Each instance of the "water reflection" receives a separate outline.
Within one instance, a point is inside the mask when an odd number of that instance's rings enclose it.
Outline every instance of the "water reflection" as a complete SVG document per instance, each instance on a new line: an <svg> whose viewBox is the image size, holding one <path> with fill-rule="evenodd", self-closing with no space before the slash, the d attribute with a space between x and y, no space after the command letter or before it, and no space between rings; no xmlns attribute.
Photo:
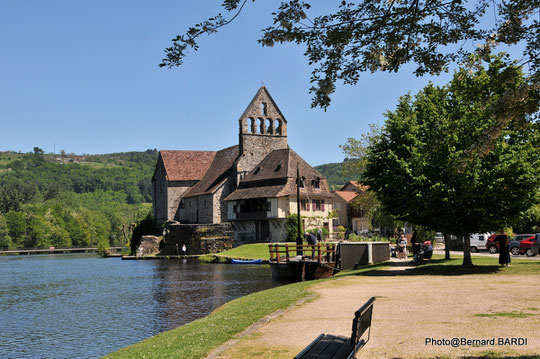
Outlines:
<svg viewBox="0 0 540 359"><path fill-rule="evenodd" d="M0 257L0 326L2 333L0 344L0 358L89 358L98 357L156 334L179 326L206 315L227 301L253 292L274 286L268 266L211 264L201 263L195 260L125 261L118 259L103 259L93 255L72 254L68 255L53 255Z"/></svg>

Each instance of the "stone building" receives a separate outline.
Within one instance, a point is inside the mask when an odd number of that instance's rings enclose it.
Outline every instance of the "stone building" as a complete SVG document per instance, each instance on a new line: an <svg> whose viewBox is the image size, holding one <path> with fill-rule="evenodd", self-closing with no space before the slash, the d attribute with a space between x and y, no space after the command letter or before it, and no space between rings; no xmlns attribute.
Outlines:
<svg viewBox="0 0 540 359"><path fill-rule="evenodd" d="M219 151L161 151L153 178L153 208L155 218L161 223L172 219L184 224L197 224L218 225L229 221L233 226L236 243L263 241L281 241L286 237L285 222L288 215L296 212L296 194L295 190L296 164L299 166L304 186L301 190L301 199L306 217L306 228L325 225L332 232L328 215L332 208L332 194L329 190L326 179L289 148L287 140L287 121L264 86L258 90L239 120L239 144Z"/></svg>

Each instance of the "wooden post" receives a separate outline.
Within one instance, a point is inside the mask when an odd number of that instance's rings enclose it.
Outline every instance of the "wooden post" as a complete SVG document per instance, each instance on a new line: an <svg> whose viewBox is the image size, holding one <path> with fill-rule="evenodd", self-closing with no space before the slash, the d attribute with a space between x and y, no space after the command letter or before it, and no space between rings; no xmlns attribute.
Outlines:
<svg viewBox="0 0 540 359"><path fill-rule="evenodd" d="M289 248L288 244L285 244L286 258L286 262L289 262Z"/></svg>
<svg viewBox="0 0 540 359"><path fill-rule="evenodd" d="M320 264L321 260L321 245L320 242L317 246L317 250L318 254L317 255L318 261Z"/></svg>
<svg viewBox="0 0 540 359"><path fill-rule="evenodd" d="M273 245L269 244L269 250L270 258L270 262L272 262L274 258L272 247L272 246Z"/></svg>
<svg viewBox="0 0 540 359"><path fill-rule="evenodd" d="M277 257L277 263L280 263L280 255L279 253L278 246L276 243L275 248L275 249Z"/></svg>

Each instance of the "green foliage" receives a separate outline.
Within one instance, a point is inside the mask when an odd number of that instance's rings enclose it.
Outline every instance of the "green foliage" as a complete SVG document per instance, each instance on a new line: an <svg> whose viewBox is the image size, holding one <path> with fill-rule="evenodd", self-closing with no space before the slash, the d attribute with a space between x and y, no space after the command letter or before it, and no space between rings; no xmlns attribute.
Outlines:
<svg viewBox="0 0 540 359"><path fill-rule="evenodd" d="M283 43L294 43L302 46L310 65L316 66L311 73L310 92L314 94L312 107L328 108L337 80L349 85L356 85L361 73L381 71L396 72L406 64L416 64L414 72L417 76L438 74L448 70L450 63L466 60L472 52L486 58L498 45L509 46L521 45L523 63L527 64L537 83L540 64L540 47L538 43L538 5L536 1L508 0L433 1L427 0L405 1L372 0L340 2L339 8L329 13L309 18L310 1L281 1L280 5L272 14L274 23L262 30L262 37L257 41L263 46L272 46ZM162 60L161 67L180 66L190 49L198 50L198 36L214 33L235 19L249 1L225 0L221 4L227 11L232 12L230 21L220 14L189 28L185 34L176 36L172 41L172 45L165 49L166 57Z"/></svg>
<svg viewBox="0 0 540 359"><path fill-rule="evenodd" d="M151 200L151 178L157 156L157 150L149 150L145 152L134 152L86 157L102 166L97 168L81 163L53 163L54 157L37 152L15 156L10 153L14 160L8 163L9 171L0 171L0 215L3 215L7 236L0 237L0 243L8 243L13 247L32 247L99 246L107 249L110 245L127 245L136 222L142 219L148 212L152 205L143 202ZM4 153L0 159L8 159Z"/></svg>
<svg viewBox="0 0 540 359"><path fill-rule="evenodd" d="M540 184L540 157L540 125L532 120L532 115L538 108L538 104L525 99L520 105L494 113L509 89L520 87L525 81L519 68L504 61L501 56L491 60L487 69L479 68L475 71L461 68L447 86L439 87L430 84L414 97L408 95L401 97L396 110L388 113L384 131L376 139L368 154L368 164L365 175L366 183L375 191L384 211L410 223L424 226L440 232L462 235L492 231L511 225L519 215L535 205ZM504 122L496 116L506 116Z"/></svg>
<svg viewBox="0 0 540 359"><path fill-rule="evenodd" d="M3 215L1 213L0 216L0 250L5 250L12 246L11 237L9 236L7 224Z"/></svg>
<svg viewBox="0 0 540 359"><path fill-rule="evenodd" d="M133 231L132 237L130 243L131 253L134 254L139 246L140 245L142 236L147 235L161 235L161 227L157 225L150 210L143 219L139 221Z"/></svg>
<svg viewBox="0 0 540 359"><path fill-rule="evenodd" d="M286 241L288 242L292 242L296 243L298 235L298 221L297 214L293 213L291 213L287 218L286 226L287 230L287 237ZM304 230L301 222L301 232L303 233ZM300 235L302 238L301 234Z"/></svg>
<svg viewBox="0 0 540 359"><path fill-rule="evenodd" d="M346 169L350 162L355 162L352 160L346 159L341 163L330 163L313 167L322 174L327 180L329 186L331 190L338 190L349 181L356 181L359 177L357 173L347 172L346 173Z"/></svg>

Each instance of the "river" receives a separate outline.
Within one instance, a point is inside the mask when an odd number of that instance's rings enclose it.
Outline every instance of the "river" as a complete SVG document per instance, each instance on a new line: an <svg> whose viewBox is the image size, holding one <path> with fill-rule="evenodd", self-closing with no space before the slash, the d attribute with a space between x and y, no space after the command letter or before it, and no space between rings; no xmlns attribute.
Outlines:
<svg viewBox="0 0 540 359"><path fill-rule="evenodd" d="M238 265L201 263L196 260L163 260L125 261L118 258L101 258L94 254L68 254L61 255L0 256L0 358L96 358L164 331L169 330L207 315L216 308L230 300L278 285L271 280L271 273L268 265Z"/></svg>

